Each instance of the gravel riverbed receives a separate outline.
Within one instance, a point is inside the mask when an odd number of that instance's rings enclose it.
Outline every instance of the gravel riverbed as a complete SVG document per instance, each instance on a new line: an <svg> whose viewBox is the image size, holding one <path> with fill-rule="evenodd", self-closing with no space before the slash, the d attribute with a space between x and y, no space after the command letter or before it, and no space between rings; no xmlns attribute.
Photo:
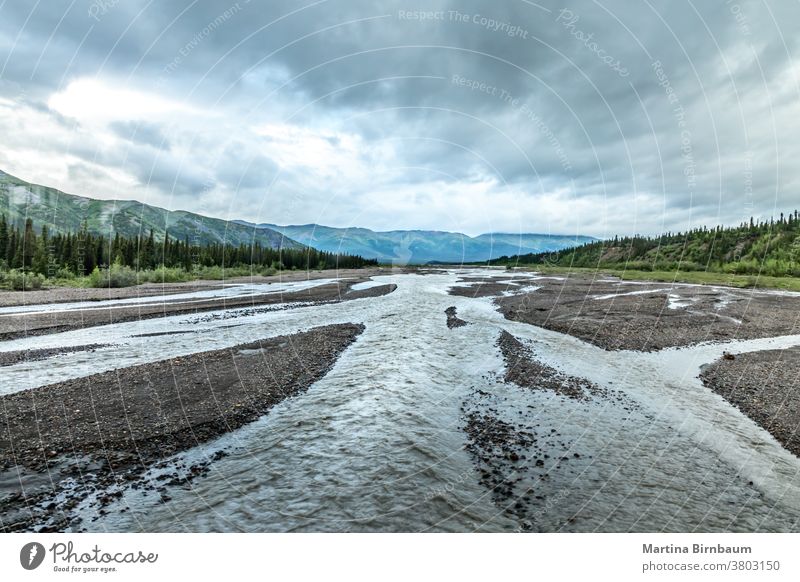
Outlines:
<svg viewBox="0 0 800 582"><path fill-rule="evenodd" d="M34 524L48 523L57 531L72 526L69 511L97 487L135 480L145 469L170 455L201 444L263 416L278 402L304 391L327 372L345 348L364 330L362 325L342 324L315 328L307 332L270 338L221 350L204 352L70 380L0 397L2 420L0 427L0 471L8 475L20 470L49 475L43 486L26 488L20 478L17 489L4 488L0 503L1 528L6 531L27 530ZM86 487L72 486L84 471L91 474L91 484ZM44 516L58 507L58 515Z"/></svg>

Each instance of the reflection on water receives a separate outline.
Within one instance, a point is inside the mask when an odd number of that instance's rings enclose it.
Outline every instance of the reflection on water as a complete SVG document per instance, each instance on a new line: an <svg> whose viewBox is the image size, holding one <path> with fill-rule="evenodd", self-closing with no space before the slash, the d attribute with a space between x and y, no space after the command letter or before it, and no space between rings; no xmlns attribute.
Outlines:
<svg viewBox="0 0 800 582"><path fill-rule="evenodd" d="M381 297L279 311L243 312L232 327L225 319L202 318L191 327L197 334L168 334L135 339L132 335L186 329L187 316L127 323L9 342L16 349L87 343L115 343L89 365L81 354L63 355L43 366L19 365L6 368L14 388L39 385L58 379L188 353L219 348L330 323L363 322L367 329L339 360L329 374L301 395L283 402L259 421L179 456L190 461L208 458L222 448L230 454L212 464L209 476L170 490L168 504L140 490L128 492L101 518L84 506L84 524L96 530L201 531L513 531L520 525L493 502L490 491L479 484L462 428L464 410L480 410L544 435L538 445L553 450L542 467L522 467L518 477L537 499L531 523L538 531L795 530L800 512L800 463L767 434L721 398L703 387L696 377L700 366L722 355L723 345L710 345L652 353L608 352L571 337L501 318L489 300L447 295L446 291L464 272L421 276L406 274L374 278L378 283L397 283L397 291ZM548 392L525 389L502 382L503 362L495 343L501 328L527 342L544 363L622 394L622 399L568 400ZM800 344L800 336L726 343L724 349L733 353ZM451 305L471 325L449 330L444 312ZM473 274L509 277L503 273L476 270Z"/></svg>

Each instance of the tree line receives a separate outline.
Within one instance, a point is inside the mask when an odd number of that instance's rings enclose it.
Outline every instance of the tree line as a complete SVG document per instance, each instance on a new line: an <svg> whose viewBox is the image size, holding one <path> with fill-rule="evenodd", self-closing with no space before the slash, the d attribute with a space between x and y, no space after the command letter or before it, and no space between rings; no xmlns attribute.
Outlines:
<svg viewBox="0 0 800 582"><path fill-rule="evenodd" d="M722 272L738 274L800 277L800 215L795 211L772 219L758 221L751 217L749 221L732 227L701 227L684 232L669 232L654 236L628 236L593 242L558 251L501 257L488 263L506 265L548 265L569 267L614 268L653 271L669 271L673 270Z"/></svg>
<svg viewBox="0 0 800 582"><path fill-rule="evenodd" d="M50 278L62 276L83 276L112 265L119 265L142 271L160 268L180 268L188 272L201 267L270 267L276 269L358 268L377 265L377 260L354 255L331 253L308 247L301 249L275 249L263 246L257 242L251 245L214 243L204 245L192 244L186 236L182 241L171 237L166 233L162 239L156 239L153 229L147 235L123 236L118 233L111 237L91 233L85 221L77 231L50 233L45 224L38 231L29 217L22 228L9 223L3 213L0 217L0 270L17 270Z"/></svg>

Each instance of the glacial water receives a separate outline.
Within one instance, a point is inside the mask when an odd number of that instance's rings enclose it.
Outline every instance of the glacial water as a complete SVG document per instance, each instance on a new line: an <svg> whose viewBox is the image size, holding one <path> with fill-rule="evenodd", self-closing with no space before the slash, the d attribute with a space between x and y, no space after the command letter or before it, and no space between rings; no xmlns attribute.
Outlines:
<svg viewBox="0 0 800 582"><path fill-rule="evenodd" d="M734 353L799 345L800 336L703 345L654 353L608 352L570 336L503 319L489 300L447 295L447 289L465 274L508 279L509 274L493 270L423 274L400 274L374 278L376 283L396 283L396 291L381 297L286 309L230 310L125 323L2 343L2 350L108 343L113 345L91 354L73 353L2 369L2 390L7 392L101 371L295 332L330 323L361 322L367 327L326 376L304 393L281 403L258 421L175 457L176 463L201 461L224 449L229 455L210 464L210 475L170 489L167 504L155 492L129 489L100 516L88 501L78 509L86 528L102 531L513 531L521 526L479 481L473 460L465 449L464 411L490 412L506 422L526 425L547 436L538 442L552 453L543 467L525 467L519 476L529 496L537 496L528 520L535 531L797 531L800 514L800 461L727 402L703 386L697 377L701 365L719 358L724 350ZM583 401L570 400L547 391L526 389L503 382L504 363L495 342L503 329L525 342L540 360L568 374L589 379L617 396ZM451 305L469 325L448 330L444 310ZM518 277L516 283L535 285L536 277ZM138 337L144 334L189 330L185 333Z"/></svg>

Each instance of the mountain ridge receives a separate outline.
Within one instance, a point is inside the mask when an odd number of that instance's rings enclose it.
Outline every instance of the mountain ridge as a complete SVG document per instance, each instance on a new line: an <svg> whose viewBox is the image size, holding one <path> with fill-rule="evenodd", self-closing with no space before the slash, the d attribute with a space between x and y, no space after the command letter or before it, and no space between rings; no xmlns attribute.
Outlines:
<svg viewBox="0 0 800 582"><path fill-rule="evenodd" d="M304 244L331 252L345 252L396 264L409 264L479 262L522 253L553 251L595 241L594 237L567 235L554 235L534 233L486 233L473 237L462 233L425 229L376 231L362 227L340 228L321 225L314 223L281 226L271 223L252 223L245 221L237 221L250 227L272 229Z"/></svg>
<svg viewBox="0 0 800 582"><path fill-rule="evenodd" d="M36 229L46 225L51 232L76 232L85 221L89 231L98 235L147 236L152 228L156 240L162 240L167 232L172 239L188 239L193 244L225 243L237 246L259 243L262 247L296 249L312 247L322 251L354 255L397 265L438 263L461 263L485 261L518 254L554 251L598 240L593 237L531 233L486 233L473 237L462 233L427 229L374 231L363 227L340 228L314 224L280 226L269 223L254 223L243 220L225 220L206 216L185 210L169 210L134 200L118 199L102 200L64 192L58 189L25 181L0 169L0 214L4 214L10 223L21 226L27 218L32 218Z"/></svg>
<svg viewBox="0 0 800 582"><path fill-rule="evenodd" d="M305 246L271 229L255 230L237 222L210 217L184 210L169 210L134 200L117 199L101 200L64 192L58 189L25 181L0 169L0 214L5 214L10 223L20 225L28 218L32 219L38 230L45 224L51 232L76 232L85 221L90 232L112 237L117 233L124 236L148 235L152 228L156 240L162 240L167 232L171 238L189 239L192 244L206 244L221 243L236 245L260 243L263 247L274 248L301 249Z"/></svg>

